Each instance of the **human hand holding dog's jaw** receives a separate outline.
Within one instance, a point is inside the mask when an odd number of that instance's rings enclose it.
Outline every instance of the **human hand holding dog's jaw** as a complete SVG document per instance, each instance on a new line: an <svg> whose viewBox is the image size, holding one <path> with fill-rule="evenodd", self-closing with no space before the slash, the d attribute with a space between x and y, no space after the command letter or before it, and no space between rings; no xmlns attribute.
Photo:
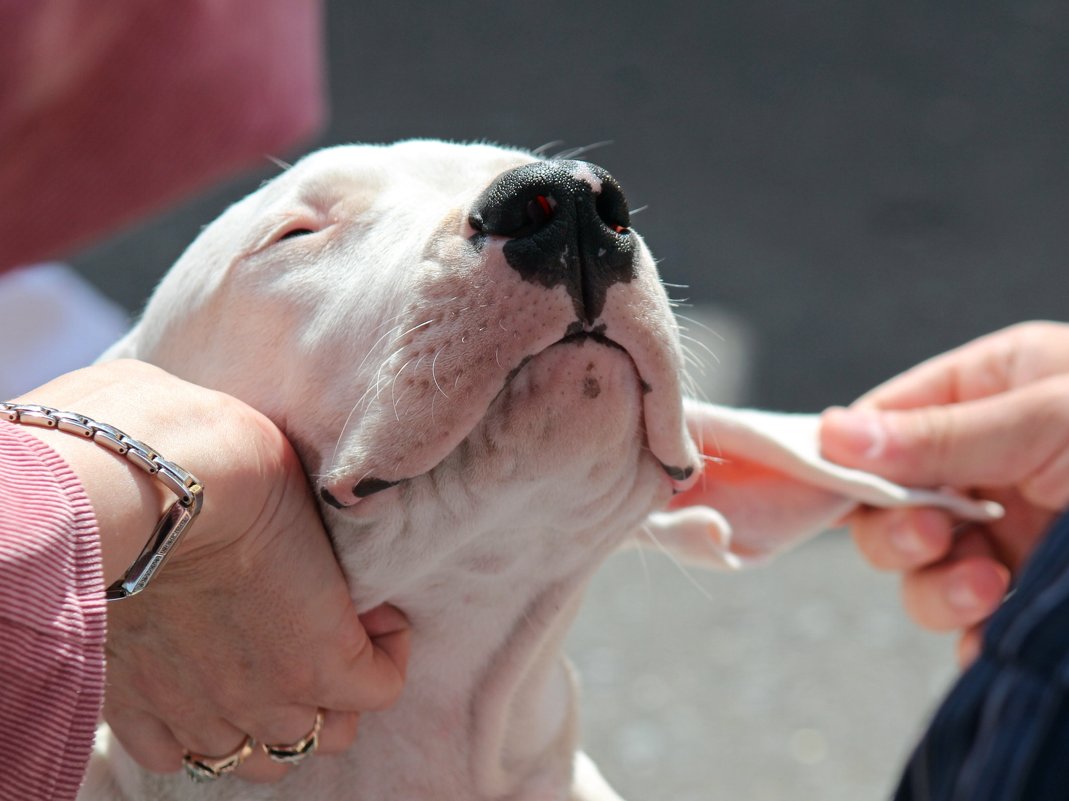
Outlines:
<svg viewBox="0 0 1069 801"><path fill-rule="evenodd" d="M830 409L823 418L822 445L825 457L911 486L949 486L998 501L1006 508L1005 518L988 525L961 525L945 513L934 509L862 510L848 519L853 536L864 556L877 568L903 572L903 605L920 626L937 630L963 629L958 659L969 664L978 652L982 623L998 606L1015 574L1059 512L1069 504L1069 324L1027 323L999 331L921 364L863 396L850 410Z"/></svg>
<svg viewBox="0 0 1069 801"><path fill-rule="evenodd" d="M67 374L27 394L22 400L77 412L110 424L143 441L197 476L205 486L203 510L160 572L140 595L108 604L106 721L134 758L148 769L166 773L180 768L183 749L212 757L232 753L248 734L260 743L283 744L298 741L310 731L318 708L327 710L316 753L341 752L353 741L359 712L389 705L401 691L408 655L407 623L397 610L383 606L358 618L298 460L283 434L265 417L234 398L192 385L141 362L119 360ZM142 548L172 496L150 476L94 444L60 432L29 429L61 455L80 478L93 505L100 528L106 585L121 576ZM249 780L273 781L292 769L271 761L258 749L235 773Z"/></svg>

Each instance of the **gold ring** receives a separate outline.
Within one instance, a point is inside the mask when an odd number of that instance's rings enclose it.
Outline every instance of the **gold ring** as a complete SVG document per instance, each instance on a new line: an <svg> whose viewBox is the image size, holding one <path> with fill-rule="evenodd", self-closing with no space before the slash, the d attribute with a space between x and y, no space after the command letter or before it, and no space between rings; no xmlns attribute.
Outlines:
<svg viewBox="0 0 1069 801"><path fill-rule="evenodd" d="M273 761L284 764L295 765L314 752L318 745L318 738L323 721L324 713L322 709L317 709L314 725L309 733L294 743L273 745L263 743L262 747L267 756Z"/></svg>
<svg viewBox="0 0 1069 801"><path fill-rule="evenodd" d="M242 744L230 754L220 757L213 757L185 751L182 760L187 775L193 780L199 782L205 782L212 781L228 774L235 770L255 751L255 741L247 735Z"/></svg>

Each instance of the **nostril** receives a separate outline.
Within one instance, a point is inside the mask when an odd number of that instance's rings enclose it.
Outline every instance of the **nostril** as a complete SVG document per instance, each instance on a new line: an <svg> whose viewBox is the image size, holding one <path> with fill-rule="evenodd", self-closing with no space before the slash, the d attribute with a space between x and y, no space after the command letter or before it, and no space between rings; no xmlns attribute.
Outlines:
<svg viewBox="0 0 1069 801"><path fill-rule="evenodd" d="M595 206L598 216L605 225L618 234L627 233L630 224L629 209L624 194L612 179L603 181L602 190L596 197Z"/></svg>
<svg viewBox="0 0 1069 801"><path fill-rule="evenodd" d="M555 198L547 194L535 194L525 201L520 197L514 202L484 211L478 211L469 216L469 224L476 232L514 239L518 239L531 236L544 228L553 220L558 204Z"/></svg>
<svg viewBox="0 0 1069 801"><path fill-rule="evenodd" d="M545 195L538 195L528 203L526 208L527 214L527 224L525 227L529 228L531 233L540 229L546 225L552 218L557 204L553 198Z"/></svg>

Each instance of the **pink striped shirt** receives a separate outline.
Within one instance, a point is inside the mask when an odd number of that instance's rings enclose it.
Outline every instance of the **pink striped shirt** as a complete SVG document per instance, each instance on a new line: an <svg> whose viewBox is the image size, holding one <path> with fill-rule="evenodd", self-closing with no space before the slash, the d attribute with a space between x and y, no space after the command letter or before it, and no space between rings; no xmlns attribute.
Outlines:
<svg viewBox="0 0 1069 801"><path fill-rule="evenodd" d="M240 169L266 166L268 155L284 156L293 143L315 131L325 116L320 0L178 0L156 3L133 0L38 2L0 0L0 154L0 197L6 199L0 214L0 270L60 256Z"/></svg>
<svg viewBox="0 0 1069 801"><path fill-rule="evenodd" d="M18 426L0 420L0 755L0 800L25 801L32 799L73 799L82 781L103 699L106 621L100 546L95 515L80 482L70 468L51 448Z"/></svg>

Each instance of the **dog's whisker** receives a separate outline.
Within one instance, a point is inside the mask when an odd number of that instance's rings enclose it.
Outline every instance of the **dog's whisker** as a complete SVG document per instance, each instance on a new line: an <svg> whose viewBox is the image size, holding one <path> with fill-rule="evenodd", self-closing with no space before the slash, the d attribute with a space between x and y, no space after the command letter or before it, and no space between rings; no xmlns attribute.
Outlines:
<svg viewBox="0 0 1069 801"><path fill-rule="evenodd" d="M593 151L614 144L614 140L604 140L586 145L558 152L553 158L555 160L569 160L574 159Z"/></svg>
<svg viewBox="0 0 1069 801"><path fill-rule="evenodd" d="M379 379L384 365L381 364L376 374L375 380L361 395L352 406L337 436L331 458L331 465L336 461L339 450L347 432L351 421L356 412L364 403L368 399L372 392L376 392L379 384ZM365 405L365 412L374 402L374 398ZM364 357L366 362L367 356Z"/></svg>
<svg viewBox="0 0 1069 801"><path fill-rule="evenodd" d="M695 376L699 376L704 380L708 375L705 364L697 359L687 351L683 351L684 374L693 380L696 380Z"/></svg>
<svg viewBox="0 0 1069 801"><path fill-rule="evenodd" d="M699 400L708 400L708 397L700 382L698 382L690 373L684 373L683 377L684 395L688 397L695 398Z"/></svg>
<svg viewBox="0 0 1069 801"><path fill-rule="evenodd" d="M381 335L366 352L363 358L354 371L354 374L358 374L379 345L386 339L390 337L401 326L394 326ZM387 326L388 322L382 324Z"/></svg>
<svg viewBox="0 0 1069 801"><path fill-rule="evenodd" d="M392 405L396 421L401 423L401 419L398 406L398 399L396 393L396 388L397 382L403 372L413 360L409 358L395 374L390 382L391 390L390 389Z"/></svg>
<svg viewBox="0 0 1069 801"><path fill-rule="evenodd" d="M339 432L331 455L330 464L334 464L337 459L339 449L354 415L362 402L363 398L367 396L367 390L353 406L352 406Z"/></svg>
<svg viewBox="0 0 1069 801"><path fill-rule="evenodd" d="M409 334L434 323L436 320L432 318L414 326L403 332L397 336L397 339L402 339Z"/></svg>
<svg viewBox="0 0 1069 801"><path fill-rule="evenodd" d="M692 574L686 567L656 536L648 525L643 524L641 528L648 537L657 547L679 570L687 581L707 600L712 603L716 603L714 597L696 580Z"/></svg>
<svg viewBox="0 0 1069 801"><path fill-rule="evenodd" d="M385 386L391 382L386 377L385 372L389 363L398 355L397 350L386 359L381 362L377 371L373 385L374 389L374 395L369 403L367 408L369 408L377 402Z"/></svg>
<svg viewBox="0 0 1069 801"><path fill-rule="evenodd" d="M404 390L397 398L395 403L395 407L398 407L402 405L404 400L410 395L412 391L416 391L417 387L412 381ZM420 366L427 356L424 354L419 357L414 364L411 372L415 373L418 372ZM400 371L396 377L396 378L400 378Z"/></svg>
<svg viewBox="0 0 1069 801"><path fill-rule="evenodd" d="M682 331L679 331L679 335L681 339L698 347L704 351L719 365L721 361L718 355L710 348L708 344L700 339L694 337L687 334Z"/></svg>
<svg viewBox="0 0 1069 801"><path fill-rule="evenodd" d="M726 343L726 338L707 324L700 320L677 313L676 317L694 325L696 325L721 341Z"/></svg>
<svg viewBox="0 0 1069 801"><path fill-rule="evenodd" d="M535 148L531 151L533 155L540 157L545 157L546 152L553 148L557 147L563 144L563 140L553 140Z"/></svg>
<svg viewBox="0 0 1069 801"><path fill-rule="evenodd" d="M694 351L691 346L685 343L681 343L681 353L685 362L698 370L703 376L706 372L706 362L697 355Z"/></svg>
<svg viewBox="0 0 1069 801"><path fill-rule="evenodd" d="M442 388L436 376L435 369L437 360L445 349L445 345L443 347L437 350L432 360L431 367L431 373L434 384L438 391L449 400L449 396Z"/></svg>
<svg viewBox="0 0 1069 801"><path fill-rule="evenodd" d="M363 405L365 411L375 403L382 388L382 370L385 365L380 365L375 380L361 395L352 406L337 436L331 457L330 463L334 464L337 460L338 452L348 430L351 422L358 409Z"/></svg>
<svg viewBox="0 0 1069 801"><path fill-rule="evenodd" d="M286 162L272 155L266 155L266 159L277 167L283 171L290 169L292 166L292 164Z"/></svg>

